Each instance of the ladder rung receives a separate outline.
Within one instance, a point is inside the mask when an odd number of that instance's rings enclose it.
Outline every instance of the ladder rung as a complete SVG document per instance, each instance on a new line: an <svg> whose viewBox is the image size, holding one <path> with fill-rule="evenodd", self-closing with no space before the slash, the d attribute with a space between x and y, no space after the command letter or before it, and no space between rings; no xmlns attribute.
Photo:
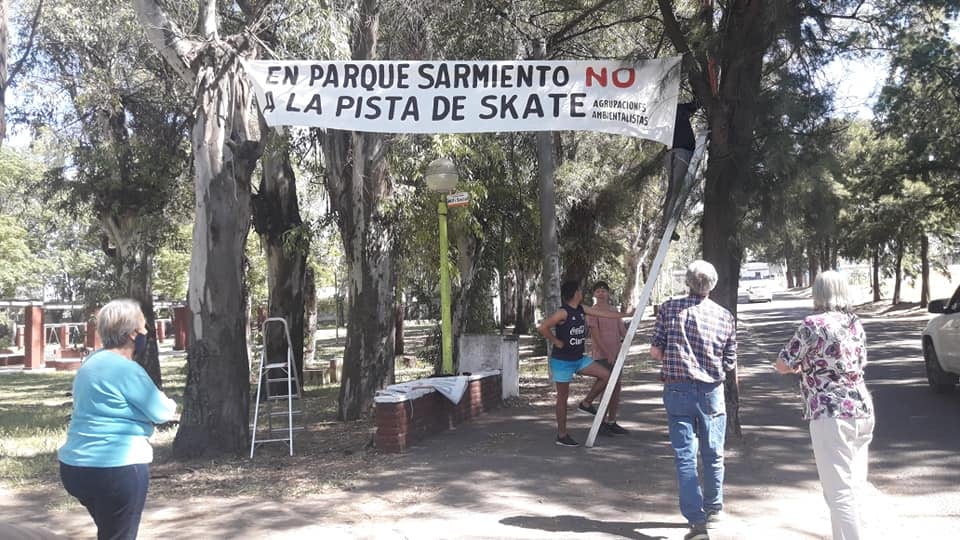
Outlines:
<svg viewBox="0 0 960 540"><path fill-rule="evenodd" d="M300 398L299 394L294 394L292 395L284 395L268 396L266 399L273 401L285 399L287 399L291 397L294 398Z"/></svg>
<svg viewBox="0 0 960 540"><path fill-rule="evenodd" d="M295 380L295 379L288 377L284 378L268 378L264 381L267 382L284 382L291 381Z"/></svg>
<svg viewBox="0 0 960 540"><path fill-rule="evenodd" d="M267 430L272 433L277 433L290 431L290 428L286 427L278 427ZM302 426L293 426L292 431L298 432L299 431L303 431L305 428Z"/></svg>
<svg viewBox="0 0 960 540"><path fill-rule="evenodd" d="M286 368L288 366L286 362L280 362L276 363L265 364L262 369Z"/></svg>
<svg viewBox="0 0 960 540"><path fill-rule="evenodd" d="M281 416L285 416L292 413L289 411L275 411L277 412L272 412L268 415L275 417ZM303 412L300 410L294 410L293 409L292 414L299 414Z"/></svg>
<svg viewBox="0 0 960 540"><path fill-rule="evenodd" d="M258 440L257 439L256 444L260 444L274 442L285 442L290 441L289 437L285 438L281 438L265 439Z"/></svg>

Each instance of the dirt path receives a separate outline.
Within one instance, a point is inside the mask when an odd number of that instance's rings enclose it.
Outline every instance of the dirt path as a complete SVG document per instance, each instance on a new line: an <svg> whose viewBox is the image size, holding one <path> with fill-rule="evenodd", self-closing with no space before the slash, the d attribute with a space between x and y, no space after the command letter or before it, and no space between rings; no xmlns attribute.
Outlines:
<svg viewBox="0 0 960 540"><path fill-rule="evenodd" d="M258 453L257 459L190 465L157 463L141 531L141 538L207 538L510 539L575 538L681 539L686 530L677 508L674 472L656 371L642 368L651 321L644 321L631 353L634 367L626 372L620 423L632 431L631 436L599 439L596 448L563 448L553 445L552 391L543 374L522 382L522 399L426 441L402 455L382 455L365 447L371 425L359 423L302 444L292 460L279 451ZM799 418L792 382L776 375L769 367L770 351L797 319L793 307L776 304L761 314L744 313L744 332L741 342L744 438L728 442L726 497L730 519L711 536L715 539L824 538L829 534L829 518L821 497L805 423ZM943 502L958 500L960 488L917 478L912 492L898 492L885 482L892 470L882 465L874 474L882 481L869 491L866 507L870 530L883 537L920 538L957 524L956 509L922 513L932 487L938 488ZM0 492L0 522L37 523L71 538L93 538L91 519L48 478L37 489ZM584 440L590 417L571 414L571 434ZM898 331L906 341L922 320L908 321ZM581 396L587 387L581 383L570 394Z"/></svg>

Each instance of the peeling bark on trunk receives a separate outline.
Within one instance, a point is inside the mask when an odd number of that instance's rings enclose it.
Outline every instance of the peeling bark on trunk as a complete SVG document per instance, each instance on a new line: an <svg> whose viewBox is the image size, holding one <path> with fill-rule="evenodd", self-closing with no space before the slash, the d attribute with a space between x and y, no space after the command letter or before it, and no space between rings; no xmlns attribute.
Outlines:
<svg viewBox="0 0 960 540"><path fill-rule="evenodd" d="M382 137L378 134L352 133L328 130L324 141L328 188L343 242L348 272L347 280L349 303L347 317L348 330L344 351L341 386L338 402L338 419L355 420L366 414L372 405L375 392L387 384L393 372L394 356L394 320L395 272L393 255L396 232L395 222L388 205L393 186L387 174Z"/></svg>
<svg viewBox="0 0 960 540"><path fill-rule="evenodd" d="M396 217L390 203L393 192L393 183L387 172L385 140L381 134L328 130L323 136L327 188L342 238L348 274L347 283L349 302L347 318L348 330L344 352L341 385L338 401L338 419L357 420L372 408L374 393L383 387L393 375L394 351L395 262L393 256L396 240ZM361 0L354 24L352 43L353 60L370 60L376 57L379 16L379 2L375 0Z"/></svg>
<svg viewBox="0 0 960 540"><path fill-rule="evenodd" d="M192 142L195 176L195 222L188 297L189 306L187 376L180 426L173 444L173 455L180 460L224 453L245 454L249 443L249 361L246 344L246 289L243 277L244 248L250 222L251 175L263 149L262 132L251 117L253 92L241 71L237 56L252 49L245 37L232 37L224 41L217 34L216 1L202 0L196 27L202 32L201 38L190 38L176 25L160 0L136 0L132 1L146 36L171 67L196 90Z"/></svg>
<svg viewBox="0 0 960 540"><path fill-rule="evenodd" d="M268 317L279 317L285 319L288 326L295 367L299 381L303 382L305 312L304 293L309 243L305 234L293 240L285 236L302 225L298 202L295 173L290 161L287 137L283 131L275 129L270 131L262 162L262 174L258 194L253 197L254 225L266 253L268 281ZM286 339L279 324L273 324L268 329L268 335L263 336L268 362L285 361L287 352ZM286 383L276 382L270 393L281 395L286 393ZM282 378L281 373L267 373L267 378Z"/></svg>
<svg viewBox="0 0 960 540"><path fill-rule="evenodd" d="M138 301L145 318L148 333L147 348L133 359L144 368L157 387L162 389L162 377L159 363L158 348L156 337L156 316L153 309L152 296L153 248L145 241L142 229L143 223L136 215L110 215L101 217L100 224L113 249L107 250L107 255L113 259L116 268L119 291L123 296Z"/></svg>
<svg viewBox="0 0 960 540"><path fill-rule="evenodd" d="M195 174L195 221L188 301L191 315L189 329L188 370L181 423L173 445L174 455L181 459L221 453L245 454L249 441L249 362L245 339L246 293L242 270L245 243L250 221L251 175L261 151L259 135L251 124L250 111L252 91L233 54L216 41L209 46L208 55L198 73L197 112L192 134Z"/></svg>

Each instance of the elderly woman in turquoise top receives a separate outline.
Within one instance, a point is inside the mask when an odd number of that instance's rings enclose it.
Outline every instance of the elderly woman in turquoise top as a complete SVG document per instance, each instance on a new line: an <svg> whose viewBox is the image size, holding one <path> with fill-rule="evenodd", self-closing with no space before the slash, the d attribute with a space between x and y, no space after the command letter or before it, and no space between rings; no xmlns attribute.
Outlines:
<svg viewBox="0 0 960 540"><path fill-rule="evenodd" d="M856 495L859 487L866 483L868 464L868 449L874 426L874 411L872 401L864 380L864 370L867 360L864 328L852 310L845 277L837 271L826 271L818 275L813 286L814 314L807 316L779 354L776 363L777 370L784 374L798 374L805 418L810 421L811 439L824 497L830 510L834 540L857 540L862 536Z"/></svg>
<svg viewBox="0 0 960 540"><path fill-rule="evenodd" d="M98 312L97 329L104 347L88 357L77 372L73 386L74 404L66 442L59 451L60 475L65 489L85 506L97 525L99 540L136 538L149 484L149 465L154 455L148 440L154 430L154 425L171 420L175 417L176 404L159 390L142 367L132 359L146 347L145 319L138 303L132 300L123 299L109 302Z"/></svg>

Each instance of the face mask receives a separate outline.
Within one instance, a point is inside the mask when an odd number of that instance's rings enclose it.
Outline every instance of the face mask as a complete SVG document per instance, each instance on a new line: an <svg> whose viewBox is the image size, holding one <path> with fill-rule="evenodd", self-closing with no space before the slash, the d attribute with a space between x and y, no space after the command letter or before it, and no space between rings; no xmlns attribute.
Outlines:
<svg viewBox="0 0 960 540"><path fill-rule="evenodd" d="M134 339L134 356L136 356L143 352L146 348L147 342L147 335L138 333Z"/></svg>

